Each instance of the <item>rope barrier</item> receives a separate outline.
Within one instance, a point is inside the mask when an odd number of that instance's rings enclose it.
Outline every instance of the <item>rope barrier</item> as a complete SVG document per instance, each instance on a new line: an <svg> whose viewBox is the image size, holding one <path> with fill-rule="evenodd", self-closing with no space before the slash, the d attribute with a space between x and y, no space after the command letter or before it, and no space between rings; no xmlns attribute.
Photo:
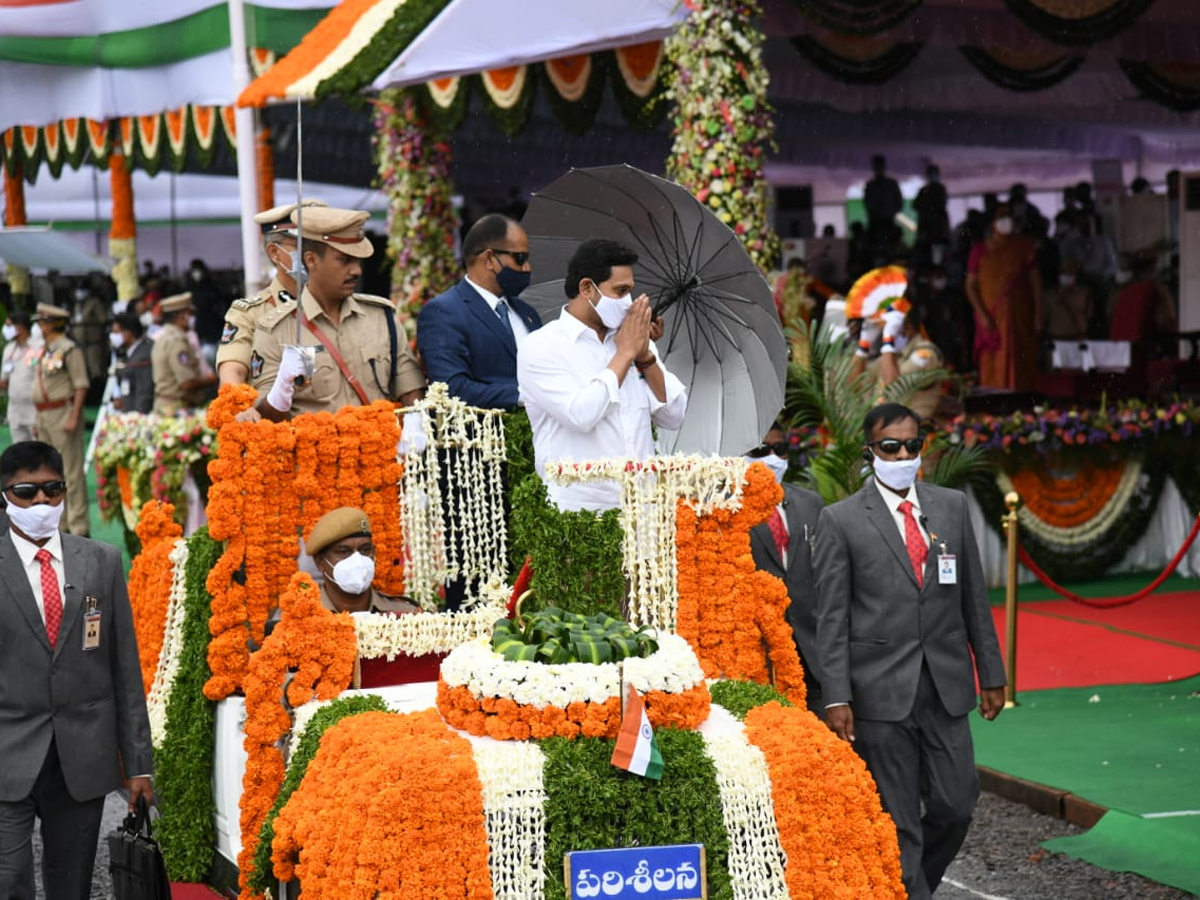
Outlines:
<svg viewBox="0 0 1200 900"><path fill-rule="evenodd" d="M1021 561L1043 585L1064 598L1088 607L1098 609L1110 609L1130 605L1150 595L1172 574L1188 551L1200 532L1200 515L1198 515L1182 546L1159 576L1144 588L1132 594L1121 597L1104 600L1093 600L1074 593L1060 586L1047 575L1028 554L1023 546L1019 548L1019 556Z"/></svg>

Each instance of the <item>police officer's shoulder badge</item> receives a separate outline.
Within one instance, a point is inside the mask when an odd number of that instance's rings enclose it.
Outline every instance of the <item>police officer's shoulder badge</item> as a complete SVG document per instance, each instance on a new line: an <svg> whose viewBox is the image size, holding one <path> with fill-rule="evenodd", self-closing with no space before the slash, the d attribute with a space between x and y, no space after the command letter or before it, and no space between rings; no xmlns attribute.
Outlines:
<svg viewBox="0 0 1200 900"><path fill-rule="evenodd" d="M224 326L220 340L220 344L227 344L233 341L239 331L238 327L227 322L226 322Z"/></svg>
<svg viewBox="0 0 1200 900"><path fill-rule="evenodd" d="M251 378L256 379L260 376L264 366L264 359L257 351L253 351L251 356L250 365L250 370Z"/></svg>

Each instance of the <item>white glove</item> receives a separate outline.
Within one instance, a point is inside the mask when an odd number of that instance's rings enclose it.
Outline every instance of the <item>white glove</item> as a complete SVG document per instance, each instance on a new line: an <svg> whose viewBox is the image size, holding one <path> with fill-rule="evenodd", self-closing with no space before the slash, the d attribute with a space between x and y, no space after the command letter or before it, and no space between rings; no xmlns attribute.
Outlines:
<svg viewBox="0 0 1200 900"><path fill-rule="evenodd" d="M428 439L423 426L423 420L421 414L415 411L410 411L403 414L401 436L397 449L398 456L402 457L411 452L421 453L427 447Z"/></svg>
<svg viewBox="0 0 1200 900"><path fill-rule="evenodd" d="M291 409L297 380L308 376L308 368L302 349L292 345L285 345L282 349L280 364L273 384L267 396L267 401L272 407L280 412L287 412Z"/></svg>
<svg viewBox="0 0 1200 900"><path fill-rule="evenodd" d="M881 349L882 353L896 353L902 336L906 314L893 308L883 314L883 345Z"/></svg>
<svg viewBox="0 0 1200 900"><path fill-rule="evenodd" d="M871 351L880 332L881 324L879 320L874 318L868 318L863 320L860 332L859 344L857 349L855 355L861 358L867 358Z"/></svg>

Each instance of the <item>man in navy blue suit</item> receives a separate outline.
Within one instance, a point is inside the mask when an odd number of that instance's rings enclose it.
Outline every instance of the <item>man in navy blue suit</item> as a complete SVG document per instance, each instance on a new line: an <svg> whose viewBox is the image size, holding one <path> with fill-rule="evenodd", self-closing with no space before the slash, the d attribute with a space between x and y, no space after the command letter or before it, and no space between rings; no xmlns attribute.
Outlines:
<svg viewBox="0 0 1200 900"><path fill-rule="evenodd" d="M542 323L535 309L517 298L530 282L529 244L526 232L516 220L500 214L488 214L475 223L468 232L462 244L466 275L457 285L429 301L419 314L417 333L418 346L431 382L446 382L450 394L475 407L511 409L519 405L516 372L517 346Z"/></svg>

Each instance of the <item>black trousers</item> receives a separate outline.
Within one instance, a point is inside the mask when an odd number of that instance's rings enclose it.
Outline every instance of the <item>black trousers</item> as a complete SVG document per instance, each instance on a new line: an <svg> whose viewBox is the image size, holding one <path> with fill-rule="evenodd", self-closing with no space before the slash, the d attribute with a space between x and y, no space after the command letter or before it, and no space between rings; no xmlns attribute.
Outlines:
<svg viewBox="0 0 1200 900"><path fill-rule="evenodd" d="M897 828L904 882L910 900L929 900L965 839L979 793L979 779L974 763L973 745L967 716L951 716L942 704L927 667L923 664L914 707L902 721L878 721L855 717L855 750L865 761L878 786L884 810L891 815Z"/></svg>
<svg viewBox="0 0 1200 900"><path fill-rule="evenodd" d="M20 801L0 803L0 900L34 900L35 892L32 838L36 818L40 819L43 845L42 878L45 895L49 900L89 900L105 797L80 802L71 797L64 779L55 742L52 740L42 769L29 796Z"/></svg>

